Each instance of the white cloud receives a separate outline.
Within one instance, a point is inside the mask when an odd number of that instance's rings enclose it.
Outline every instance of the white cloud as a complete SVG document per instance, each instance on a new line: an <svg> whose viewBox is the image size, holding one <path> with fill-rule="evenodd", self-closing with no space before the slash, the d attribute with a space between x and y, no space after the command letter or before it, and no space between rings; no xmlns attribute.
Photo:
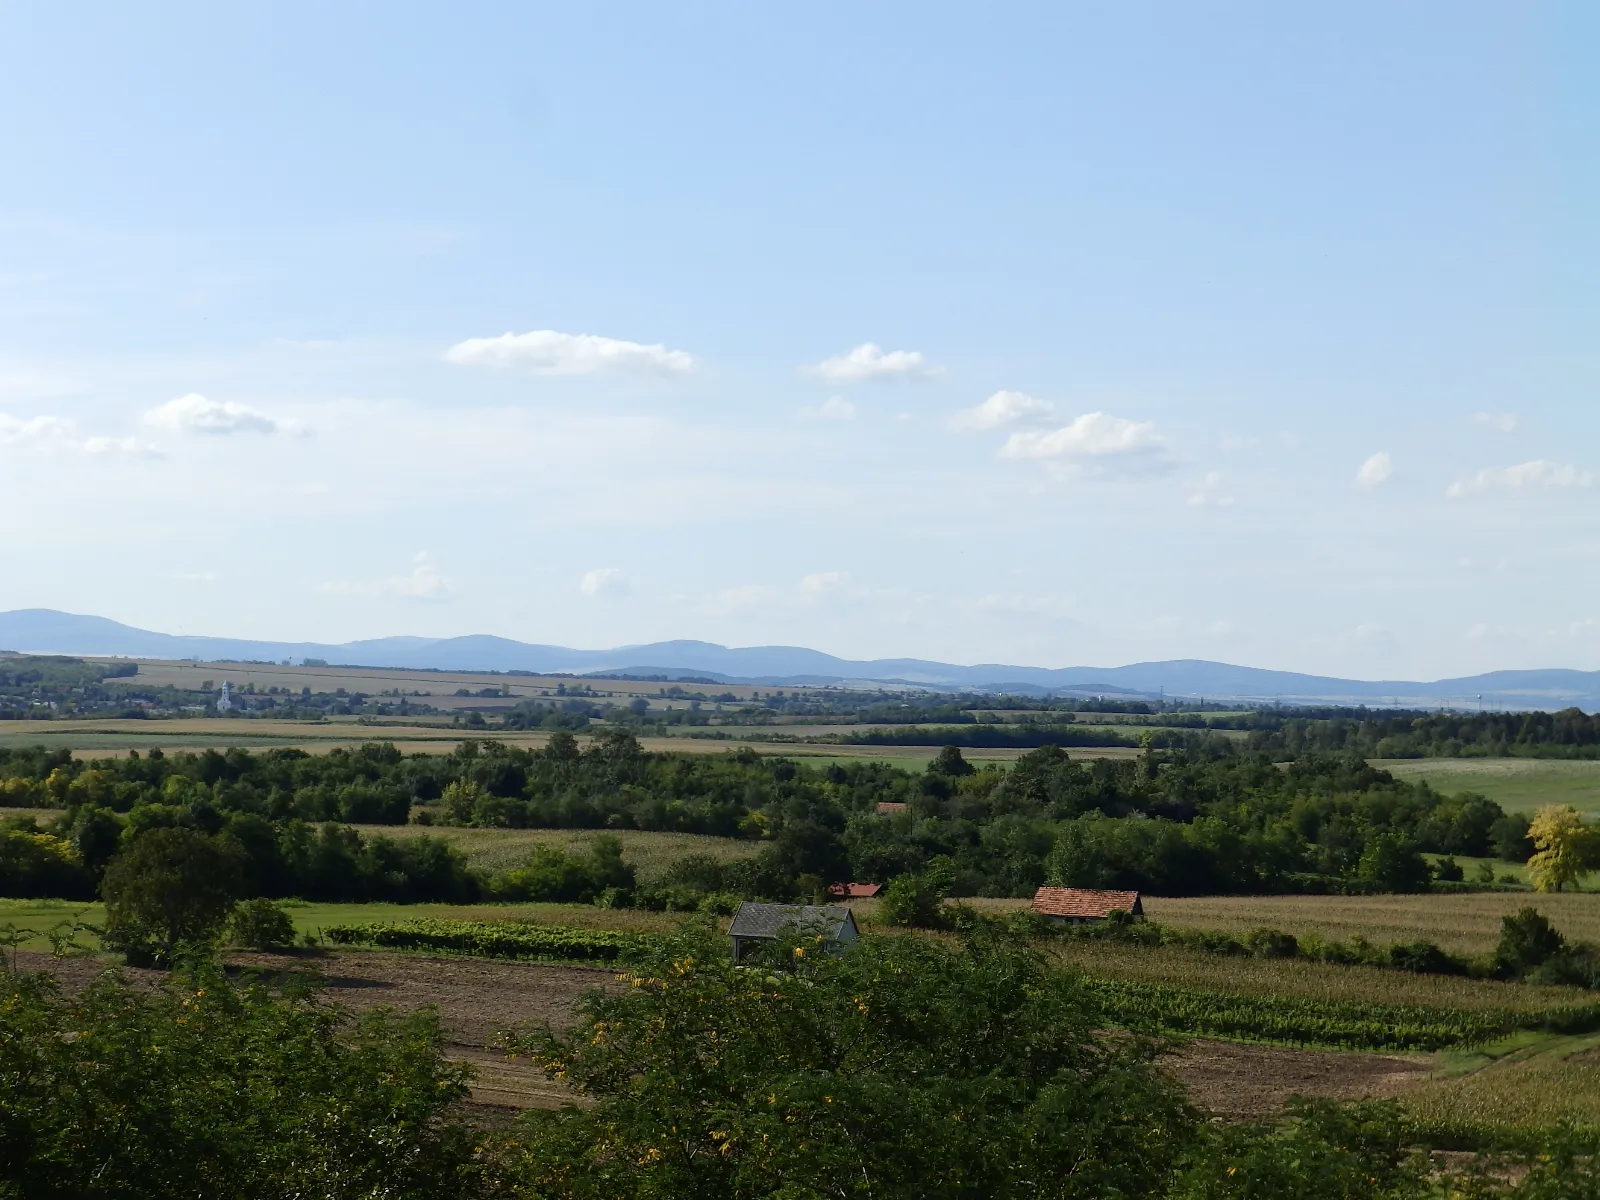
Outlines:
<svg viewBox="0 0 1600 1200"><path fill-rule="evenodd" d="M1072 466L1091 465L1101 473L1149 473L1170 468L1166 442L1157 432L1153 423L1132 421L1100 412L1082 414L1067 426L1048 431L1022 431L1011 433L1000 452L1002 458L1052 461Z"/></svg>
<svg viewBox="0 0 1600 1200"><path fill-rule="evenodd" d="M1373 454L1362 463L1355 475L1355 485L1364 488L1375 488L1387 482L1392 476L1393 470L1391 456L1386 452L1378 452Z"/></svg>
<svg viewBox="0 0 1600 1200"><path fill-rule="evenodd" d="M655 375L680 375L692 371L696 361L689 353L659 344L645 344L589 334L569 334L551 330L536 330L521 334L507 333L498 337L468 339L449 347L444 358L454 364L500 367L521 367L546 376L583 375L614 370Z"/></svg>
<svg viewBox="0 0 1600 1200"><path fill-rule="evenodd" d="M928 378L938 373L937 369L929 366L920 352L914 351L885 352L876 344L868 342L854 348L845 354L828 359L807 369L811 373L834 382L854 382L867 380L905 378Z"/></svg>
<svg viewBox="0 0 1600 1200"><path fill-rule="evenodd" d="M857 412L856 406L841 396L831 396L819 406L803 408L800 415L805 419L814 420L848 421L856 418Z"/></svg>
<svg viewBox="0 0 1600 1200"><path fill-rule="evenodd" d="M24 420L0 413L0 446L14 445L39 451L64 451L81 453L97 457L124 455L135 457L161 457L155 447L131 437L119 438L100 436L79 439L71 422L51 416L40 416Z"/></svg>
<svg viewBox="0 0 1600 1200"><path fill-rule="evenodd" d="M948 424L953 430L973 432L990 430L1025 419L1045 417L1054 411L1054 406L1049 402L1032 397L1020 392L1003 390L993 394L977 406L952 414Z"/></svg>
<svg viewBox="0 0 1600 1200"><path fill-rule="evenodd" d="M1187 504L1191 506L1228 507L1234 505L1234 497L1220 494L1224 477L1220 472L1207 473L1197 490L1188 497Z"/></svg>
<svg viewBox="0 0 1600 1200"><path fill-rule="evenodd" d="M223 435L245 432L275 434L287 428L282 423L250 407L232 401L215 401L197 393L189 393L160 405L146 413L144 418L148 423L174 432Z"/></svg>
<svg viewBox="0 0 1600 1200"><path fill-rule="evenodd" d="M809 598L819 598L847 587L851 578L847 572L832 571L808 574L800 580L800 594Z"/></svg>
<svg viewBox="0 0 1600 1200"><path fill-rule="evenodd" d="M40 416L27 419L16 418L0 413L0 445L29 444L40 444L68 439L70 428L68 423L58 418L47 416Z"/></svg>
<svg viewBox="0 0 1600 1200"><path fill-rule="evenodd" d="M1447 489L1447 496L1454 497L1494 490L1516 490L1563 487L1590 487L1594 481L1594 474L1571 465L1558 464L1541 459L1502 468L1486 468L1469 477L1452 483Z"/></svg>
<svg viewBox="0 0 1600 1200"><path fill-rule="evenodd" d="M1518 422L1514 414L1507 413L1499 414L1493 414L1485 412L1478 412L1470 416L1469 420L1473 424L1490 428L1503 433L1511 433L1517 428Z"/></svg>
<svg viewBox="0 0 1600 1200"><path fill-rule="evenodd" d="M367 583L330 583L322 585L321 591L337 594L351 594L375 597L390 596L427 600L441 600L455 591L451 582L440 573L431 554L426 551L420 551L412 557L413 567L409 573Z"/></svg>
<svg viewBox="0 0 1600 1200"><path fill-rule="evenodd" d="M132 437L117 438L99 436L86 439L81 444L81 449L87 454L94 456L119 455L147 458L158 458L162 456L158 448L148 443L142 443Z"/></svg>
<svg viewBox="0 0 1600 1200"><path fill-rule="evenodd" d="M598 568L586 572L579 578L578 589L584 597L623 596L631 593L631 586L628 580L618 568Z"/></svg>

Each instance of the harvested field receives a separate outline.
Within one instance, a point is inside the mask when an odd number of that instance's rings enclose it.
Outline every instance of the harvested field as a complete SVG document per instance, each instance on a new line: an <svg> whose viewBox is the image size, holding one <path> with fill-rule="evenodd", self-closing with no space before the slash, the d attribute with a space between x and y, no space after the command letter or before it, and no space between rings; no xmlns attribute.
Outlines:
<svg viewBox="0 0 1600 1200"><path fill-rule="evenodd" d="M1262 927L1343 940L1359 935L1379 944L1427 939L1453 951L1478 955L1492 951L1498 940L1502 918L1530 905L1538 909L1572 940L1600 941L1600 893L1542 894L1507 892L1430 895L1213 897L1179 898L1142 897L1147 916L1166 925L1240 933Z"/></svg>
<svg viewBox="0 0 1600 1200"><path fill-rule="evenodd" d="M1195 1039L1163 1059L1163 1065L1181 1080L1194 1102L1216 1115L1235 1118L1267 1116L1282 1110L1292 1097L1344 1100L1391 1097L1423 1084L1432 1072L1432 1055L1392 1055L1306 1050Z"/></svg>

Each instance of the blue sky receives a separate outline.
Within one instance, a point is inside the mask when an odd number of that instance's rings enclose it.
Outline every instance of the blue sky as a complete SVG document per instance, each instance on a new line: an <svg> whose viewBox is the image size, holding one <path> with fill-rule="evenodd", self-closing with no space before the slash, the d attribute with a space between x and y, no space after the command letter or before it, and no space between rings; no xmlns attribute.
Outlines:
<svg viewBox="0 0 1600 1200"><path fill-rule="evenodd" d="M1433 677L1510 666L1600 667L1600 290L1597 18L1580 4L1054 4L1050 5L496 5L0 6L0 607L53 606L174 632L308 639L481 632L588 647L691 636L730 644L799 643L854 657L901 655L1060 666L1189 656L1367 677Z"/></svg>

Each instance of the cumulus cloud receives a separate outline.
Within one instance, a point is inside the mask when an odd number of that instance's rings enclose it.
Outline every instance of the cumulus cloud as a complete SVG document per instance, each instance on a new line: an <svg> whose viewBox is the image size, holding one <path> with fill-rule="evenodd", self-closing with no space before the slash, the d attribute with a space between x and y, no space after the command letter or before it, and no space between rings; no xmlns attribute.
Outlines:
<svg viewBox="0 0 1600 1200"><path fill-rule="evenodd" d="M1375 488L1387 482L1393 474L1392 460L1388 452L1378 452L1373 454L1362 463L1355 475L1355 485L1364 488Z"/></svg>
<svg viewBox="0 0 1600 1200"><path fill-rule="evenodd" d="M857 412L856 406L841 396L831 396L819 406L803 408L800 416L809 420L848 421L856 418Z"/></svg>
<svg viewBox="0 0 1600 1200"><path fill-rule="evenodd" d="M1590 487L1594 481L1594 474L1571 465L1558 464L1542 459L1502 468L1486 468L1469 477L1449 484L1446 495L1456 497L1496 490L1519 491L1549 488Z"/></svg>
<svg viewBox="0 0 1600 1200"><path fill-rule="evenodd" d="M1471 415L1469 419L1472 424L1487 427L1503 433L1511 433L1517 428L1518 422L1514 414L1507 413L1499 414L1493 414L1486 412L1479 412Z"/></svg>
<svg viewBox="0 0 1600 1200"><path fill-rule="evenodd" d="M1043 460L1073 467L1091 467L1103 474L1142 474L1168 469L1171 465L1166 442L1157 432L1153 423L1133 421L1101 412L1082 414L1069 424L1054 430L1013 432L1000 451L1001 458Z"/></svg>
<svg viewBox="0 0 1600 1200"><path fill-rule="evenodd" d="M322 586L323 591L336 594L349 594L376 597L390 596L426 600L442 600L455 591L451 582L441 574L431 554L420 550L412 559L412 569L407 573L380 580L362 583L329 583Z"/></svg>
<svg viewBox="0 0 1600 1200"><path fill-rule="evenodd" d="M1217 472L1213 472L1206 475L1196 491L1190 494L1187 500L1187 505L1199 507L1228 507L1233 505L1234 499L1231 495L1222 495L1223 475Z"/></svg>
<svg viewBox="0 0 1600 1200"><path fill-rule="evenodd" d="M928 378L938 373L936 368L931 367L919 351L898 351L886 352L874 343L868 342L860 345L842 355L830 358L807 369L811 373L834 382L855 382L868 380Z"/></svg>
<svg viewBox="0 0 1600 1200"><path fill-rule="evenodd" d="M605 596L622 596L631 593L631 584L618 568L596 568L586 572L579 578L578 589L583 596L593 598Z"/></svg>
<svg viewBox="0 0 1600 1200"><path fill-rule="evenodd" d="M995 393L973 408L962 410L952 415L948 422L952 429L969 432L987 431L1023 420L1047 416L1054 411L1054 406L1049 402L1032 397L1020 392L1003 390Z"/></svg>
<svg viewBox="0 0 1600 1200"><path fill-rule="evenodd" d="M450 363L504 368L517 366L545 376L586 375L609 371L671 376L688 373L696 366L693 355L658 344L646 344L589 334L571 334L550 330L536 330L521 334L508 332L498 337L468 339L451 346L444 356Z"/></svg>
<svg viewBox="0 0 1600 1200"><path fill-rule="evenodd" d="M149 424L175 432L214 435L231 435L237 433L275 434L286 430L286 426L274 418L237 402L212 400L197 393L189 393L158 406L145 414L145 419Z"/></svg>

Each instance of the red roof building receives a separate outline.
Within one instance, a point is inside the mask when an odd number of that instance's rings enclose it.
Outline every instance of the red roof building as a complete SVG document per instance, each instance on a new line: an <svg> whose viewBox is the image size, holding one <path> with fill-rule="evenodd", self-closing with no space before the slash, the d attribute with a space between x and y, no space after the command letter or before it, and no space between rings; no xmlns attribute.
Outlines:
<svg viewBox="0 0 1600 1200"><path fill-rule="evenodd" d="M1049 919L1062 922L1073 922L1104 919L1114 911L1121 911L1135 917L1144 917L1138 891L1039 887L1031 904L1034 912Z"/></svg>
<svg viewBox="0 0 1600 1200"><path fill-rule="evenodd" d="M876 812L881 815L894 814L908 811L909 805L903 802L891 802L886 801L880 802L876 805Z"/></svg>
<svg viewBox="0 0 1600 1200"><path fill-rule="evenodd" d="M835 883L828 888L830 897L842 899L870 899L875 897L880 893L882 885L867 883Z"/></svg>

